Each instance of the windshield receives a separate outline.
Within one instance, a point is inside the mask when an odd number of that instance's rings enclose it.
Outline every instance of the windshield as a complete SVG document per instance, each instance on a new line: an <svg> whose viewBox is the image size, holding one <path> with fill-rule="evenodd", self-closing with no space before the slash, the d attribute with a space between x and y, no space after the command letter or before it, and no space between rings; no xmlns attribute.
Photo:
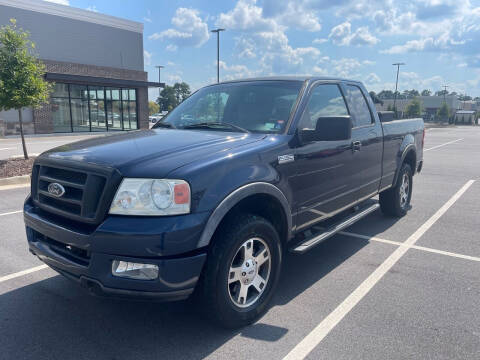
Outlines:
<svg viewBox="0 0 480 360"><path fill-rule="evenodd" d="M215 85L201 89L188 98L168 114L161 122L156 124L153 128L166 127L183 129L214 130L222 131L280 133L284 130L303 84L301 81L253 81L251 82L241 82Z"/></svg>

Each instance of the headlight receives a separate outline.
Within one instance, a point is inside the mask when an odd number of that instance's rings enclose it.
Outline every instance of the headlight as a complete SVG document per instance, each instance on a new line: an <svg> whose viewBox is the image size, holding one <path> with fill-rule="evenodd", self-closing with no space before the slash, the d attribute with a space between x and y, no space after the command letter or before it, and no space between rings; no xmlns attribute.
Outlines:
<svg viewBox="0 0 480 360"><path fill-rule="evenodd" d="M124 178L111 205L109 214L150 216L186 214L190 212L190 188L188 183L182 180L158 179Z"/></svg>

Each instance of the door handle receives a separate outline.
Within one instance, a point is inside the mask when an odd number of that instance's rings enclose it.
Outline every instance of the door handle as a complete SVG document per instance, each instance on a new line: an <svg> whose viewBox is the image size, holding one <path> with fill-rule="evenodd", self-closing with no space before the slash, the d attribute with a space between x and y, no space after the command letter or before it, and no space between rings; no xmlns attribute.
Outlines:
<svg viewBox="0 0 480 360"><path fill-rule="evenodd" d="M352 149L353 152L360 151L361 149L362 143L359 141L353 141L351 145Z"/></svg>

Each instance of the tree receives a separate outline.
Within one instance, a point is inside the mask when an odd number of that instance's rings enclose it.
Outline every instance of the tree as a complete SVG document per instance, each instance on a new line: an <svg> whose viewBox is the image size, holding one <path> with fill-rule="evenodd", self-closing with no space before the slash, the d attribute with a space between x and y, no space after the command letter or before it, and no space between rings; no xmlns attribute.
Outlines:
<svg viewBox="0 0 480 360"><path fill-rule="evenodd" d="M166 84L164 88L160 93L160 95L157 101L161 111L171 111L174 107L178 105L177 99L175 95L175 92L172 86L167 85Z"/></svg>
<svg viewBox="0 0 480 360"><path fill-rule="evenodd" d="M414 98L407 106L406 110L407 116L412 117L420 117L422 113L422 107L421 103L418 98Z"/></svg>
<svg viewBox="0 0 480 360"><path fill-rule="evenodd" d="M370 91L369 94L371 98L374 103L375 104L379 104L383 105L383 101L379 99L375 92L374 91Z"/></svg>
<svg viewBox="0 0 480 360"><path fill-rule="evenodd" d="M472 100L472 97L467 95L461 95L457 98L461 101L468 101Z"/></svg>
<svg viewBox="0 0 480 360"><path fill-rule="evenodd" d="M422 91L421 94L423 96L431 96L432 92L430 90L426 89Z"/></svg>
<svg viewBox="0 0 480 360"><path fill-rule="evenodd" d="M446 102L443 102L441 106L437 111L437 115L440 119L444 121L448 120L449 116L449 110Z"/></svg>
<svg viewBox="0 0 480 360"><path fill-rule="evenodd" d="M379 99L393 99L394 97L394 93L390 90L381 90L377 95Z"/></svg>
<svg viewBox="0 0 480 360"><path fill-rule="evenodd" d="M187 98L190 94L190 89L189 85L184 82L180 83L175 83L173 86L165 85L164 89L161 92L157 102L160 107L160 111L170 111Z"/></svg>
<svg viewBox="0 0 480 360"><path fill-rule="evenodd" d="M175 92L176 97L178 102L178 104L184 101L190 94L190 88L188 84L184 82L180 83L175 83L173 87Z"/></svg>
<svg viewBox="0 0 480 360"><path fill-rule="evenodd" d="M448 95L449 91L448 93L448 90L442 90L435 92L435 96L441 96Z"/></svg>
<svg viewBox="0 0 480 360"><path fill-rule="evenodd" d="M419 94L418 90L413 89L411 90L405 90L402 95L405 99L416 97L420 95L420 92Z"/></svg>
<svg viewBox="0 0 480 360"><path fill-rule="evenodd" d="M149 115L151 115L159 112L159 106L156 102L152 101L150 101L148 102L149 110Z"/></svg>
<svg viewBox="0 0 480 360"><path fill-rule="evenodd" d="M43 77L45 73L45 67L34 54L35 45L29 38L29 33L17 27L15 19L11 19L9 25L2 26L0 29L0 110L5 110L16 109L18 112L20 129L24 158L28 160L28 155L25 143L23 128L22 108L27 107L35 107L47 102L53 85L45 81Z"/></svg>

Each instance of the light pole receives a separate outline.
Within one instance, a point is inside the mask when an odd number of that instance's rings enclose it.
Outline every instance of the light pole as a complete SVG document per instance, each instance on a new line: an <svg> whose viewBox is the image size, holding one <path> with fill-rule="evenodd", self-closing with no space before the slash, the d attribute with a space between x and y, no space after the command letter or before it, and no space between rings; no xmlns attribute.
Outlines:
<svg viewBox="0 0 480 360"><path fill-rule="evenodd" d="M394 103L393 107L395 114L396 115L397 115L396 104L397 92L398 86L399 70L400 66L405 65L405 63L395 63L391 65L397 66L396 81L395 91L394 96Z"/></svg>
<svg viewBox="0 0 480 360"><path fill-rule="evenodd" d="M217 35L217 83L219 83L219 41L220 33L221 31L225 31L226 30L222 28L218 28L210 31L213 33L216 33Z"/></svg>
<svg viewBox="0 0 480 360"><path fill-rule="evenodd" d="M160 84L161 80L160 80L161 78L161 69L165 67L161 65L158 65L154 67L158 68L158 81ZM160 98L161 88L161 87L159 87L159 96Z"/></svg>

